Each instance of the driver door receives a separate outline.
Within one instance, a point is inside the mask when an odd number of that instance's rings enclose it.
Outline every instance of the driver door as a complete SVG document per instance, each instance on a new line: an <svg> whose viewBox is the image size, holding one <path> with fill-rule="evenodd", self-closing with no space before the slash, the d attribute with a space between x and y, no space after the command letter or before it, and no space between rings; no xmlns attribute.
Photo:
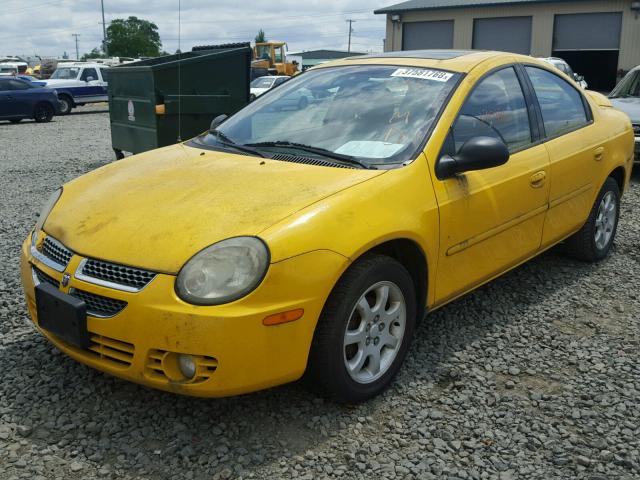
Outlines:
<svg viewBox="0 0 640 480"><path fill-rule="evenodd" d="M489 136L501 139L509 147L510 159L506 164L492 169L466 172L444 180L433 179L440 213L440 249L436 282L436 304L444 303L487 281L532 256L540 249L544 222L549 200L549 157L543 144L536 144L539 134L533 113L527 106L526 98L515 68L510 66L489 74L480 80L466 100L443 148L442 154L455 155L466 141L476 136Z"/></svg>

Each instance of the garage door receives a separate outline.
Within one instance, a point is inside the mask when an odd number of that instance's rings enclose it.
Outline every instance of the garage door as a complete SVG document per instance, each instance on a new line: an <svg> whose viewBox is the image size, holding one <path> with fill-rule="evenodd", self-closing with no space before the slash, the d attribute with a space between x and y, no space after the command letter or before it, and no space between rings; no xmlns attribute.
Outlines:
<svg viewBox="0 0 640 480"><path fill-rule="evenodd" d="M481 50L492 50L505 51L529 55L531 50L532 17L504 17L502 18L486 18L474 20L473 43L473 48Z"/></svg>
<svg viewBox="0 0 640 480"><path fill-rule="evenodd" d="M440 49L449 49L453 48L453 40L454 20L449 21L408 22L403 24L403 50Z"/></svg>
<svg viewBox="0 0 640 480"><path fill-rule="evenodd" d="M556 15L554 28L553 51L597 50L619 50L621 33L622 13L595 13L589 14Z"/></svg>

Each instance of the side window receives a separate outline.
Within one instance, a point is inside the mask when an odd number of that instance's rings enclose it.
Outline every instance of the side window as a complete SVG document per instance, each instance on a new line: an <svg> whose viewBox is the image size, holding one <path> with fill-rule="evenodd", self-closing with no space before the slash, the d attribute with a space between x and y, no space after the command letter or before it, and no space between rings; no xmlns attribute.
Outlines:
<svg viewBox="0 0 640 480"><path fill-rule="evenodd" d="M274 86L277 86L282 84L283 83L288 79L286 78L278 78L276 81Z"/></svg>
<svg viewBox="0 0 640 480"><path fill-rule="evenodd" d="M13 89L10 83L9 84L9 80L0 79L0 91L12 91Z"/></svg>
<svg viewBox="0 0 640 480"><path fill-rule="evenodd" d="M453 137L455 144L455 151L458 152L464 143L473 137L482 136L494 137L503 141L512 152L527 146L532 143L531 128L525 98L514 68L510 67L497 71L480 81L467 99L453 128Z"/></svg>
<svg viewBox="0 0 640 480"><path fill-rule="evenodd" d="M80 79L80 80L84 81L88 81L89 77L93 77L93 80L98 80L98 76L95 68L85 68L82 73Z"/></svg>
<svg viewBox="0 0 640 480"><path fill-rule="evenodd" d="M27 90L31 88L29 84L25 82L17 80L10 80L9 83L11 85L10 89L15 91L16 90Z"/></svg>
<svg viewBox="0 0 640 480"><path fill-rule="evenodd" d="M103 81L108 83L109 80L108 79L109 73L107 68L101 68L100 71L101 76Z"/></svg>
<svg viewBox="0 0 640 480"><path fill-rule="evenodd" d="M552 73L540 68L532 67L525 67L534 88L542 113L546 136L553 137L569 132L587 124L589 120L581 94L576 89L563 79Z"/></svg>

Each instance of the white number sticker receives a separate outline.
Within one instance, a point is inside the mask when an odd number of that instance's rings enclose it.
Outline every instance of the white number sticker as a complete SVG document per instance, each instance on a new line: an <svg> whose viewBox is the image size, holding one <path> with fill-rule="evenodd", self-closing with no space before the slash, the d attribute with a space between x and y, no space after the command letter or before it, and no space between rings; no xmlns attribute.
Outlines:
<svg viewBox="0 0 640 480"><path fill-rule="evenodd" d="M453 77L453 74L447 72L417 68L400 68L390 75L394 77L417 78L420 79L436 81L441 82L446 82Z"/></svg>

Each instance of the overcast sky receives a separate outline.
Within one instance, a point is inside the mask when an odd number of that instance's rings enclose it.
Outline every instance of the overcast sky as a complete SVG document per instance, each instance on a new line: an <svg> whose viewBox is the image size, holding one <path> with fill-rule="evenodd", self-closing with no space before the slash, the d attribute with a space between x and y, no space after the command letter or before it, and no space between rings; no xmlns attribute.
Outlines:
<svg viewBox="0 0 640 480"><path fill-rule="evenodd" d="M348 18L355 19L351 51L381 51L384 34L384 16L372 14L374 9L399 2L380 0L279 0L257 1L211 0L181 0L181 46L185 51L196 45L246 41L252 41L260 28L264 29L268 38L287 41L290 51L307 50L321 48L347 50ZM65 52L75 58L74 32L78 34L80 55L101 44L102 34L100 0L1 0L2 26L0 30L0 55L23 55L60 56ZM116 18L125 18L132 15L157 23L164 50L173 53L178 47L178 0L104 0L106 22Z"/></svg>

